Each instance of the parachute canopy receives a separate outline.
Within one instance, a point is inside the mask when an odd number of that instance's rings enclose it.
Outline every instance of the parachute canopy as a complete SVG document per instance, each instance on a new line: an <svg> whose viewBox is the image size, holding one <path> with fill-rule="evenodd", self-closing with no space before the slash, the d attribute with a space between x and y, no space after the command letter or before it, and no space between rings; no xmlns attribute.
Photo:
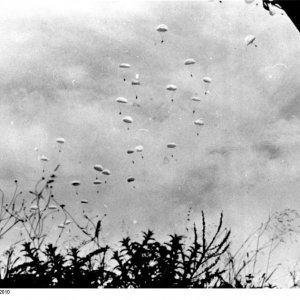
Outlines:
<svg viewBox="0 0 300 300"><path fill-rule="evenodd" d="M133 85L140 85L140 81L137 79L133 79L131 83Z"/></svg>
<svg viewBox="0 0 300 300"><path fill-rule="evenodd" d="M99 185L102 184L102 181L100 180L96 180L92 183L95 185Z"/></svg>
<svg viewBox="0 0 300 300"><path fill-rule="evenodd" d="M110 170L106 169L105 168L102 172L102 174L106 175L110 175L111 174Z"/></svg>
<svg viewBox="0 0 300 300"><path fill-rule="evenodd" d="M135 181L135 178L131 177L130 176L127 180L128 183Z"/></svg>
<svg viewBox="0 0 300 300"><path fill-rule="evenodd" d="M166 89L170 91L176 91L177 89L176 85L170 84L166 86Z"/></svg>
<svg viewBox="0 0 300 300"><path fill-rule="evenodd" d="M132 123L133 121L133 120L130 116L126 116L123 118L123 122L128 123Z"/></svg>
<svg viewBox="0 0 300 300"><path fill-rule="evenodd" d="M49 205L48 208L49 209L53 210L57 209L57 206L53 205Z"/></svg>
<svg viewBox="0 0 300 300"><path fill-rule="evenodd" d="M199 102L201 101L200 97L197 96L193 96L191 99L192 101Z"/></svg>
<svg viewBox="0 0 300 300"><path fill-rule="evenodd" d="M116 100L116 102L124 104L129 102L128 101L126 98L122 97L118 97Z"/></svg>
<svg viewBox="0 0 300 300"><path fill-rule="evenodd" d="M127 154L133 154L135 151L136 150L130 149L128 151L127 149Z"/></svg>
<svg viewBox="0 0 300 300"><path fill-rule="evenodd" d="M203 119L200 118L194 121L195 126L196 125L200 125L200 126L204 125L204 123Z"/></svg>
<svg viewBox="0 0 300 300"><path fill-rule="evenodd" d="M168 31L168 26L164 24L161 24L157 26L156 31L160 32L164 32Z"/></svg>
<svg viewBox="0 0 300 300"><path fill-rule="evenodd" d="M246 45L248 46L254 42L256 38L254 35L248 35L244 38L246 39L244 40Z"/></svg>
<svg viewBox="0 0 300 300"><path fill-rule="evenodd" d="M203 81L206 83L211 83L212 79L211 81L211 78L206 76L207 77L203 77Z"/></svg>
<svg viewBox="0 0 300 300"><path fill-rule="evenodd" d="M144 148L142 145L139 145L135 147L136 152L142 152Z"/></svg>
<svg viewBox="0 0 300 300"><path fill-rule="evenodd" d="M56 142L60 144L64 144L65 143L65 139L63 138L58 138L57 137Z"/></svg>
<svg viewBox="0 0 300 300"><path fill-rule="evenodd" d="M190 58L188 59L186 59L184 63L184 65L191 65L196 63L196 61L194 59Z"/></svg>
<svg viewBox="0 0 300 300"><path fill-rule="evenodd" d="M70 220L66 220L64 224L67 225L71 224L71 221Z"/></svg>
<svg viewBox="0 0 300 300"><path fill-rule="evenodd" d="M62 229L65 228L64 224L60 224L59 223L58 228Z"/></svg>
<svg viewBox="0 0 300 300"><path fill-rule="evenodd" d="M168 143L167 146L167 148L176 148L177 144L176 146L176 143Z"/></svg>
<svg viewBox="0 0 300 300"><path fill-rule="evenodd" d="M79 186L80 185L80 181L75 181L77 180L71 182L72 187L73 186Z"/></svg>
<svg viewBox="0 0 300 300"><path fill-rule="evenodd" d="M98 164L96 164L95 166L94 164L94 169L97 171L102 172L104 169L102 165Z"/></svg>
<svg viewBox="0 0 300 300"><path fill-rule="evenodd" d="M129 68L132 66L130 64L126 63L122 63L118 66L121 68Z"/></svg>
<svg viewBox="0 0 300 300"><path fill-rule="evenodd" d="M50 160L46 157L46 156L42 155L40 158L40 160L46 162Z"/></svg>
<svg viewBox="0 0 300 300"><path fill-rule="evenodd" d="M143 132L149 132L149 130L148 129L140 128L142 129L138 129L138 131Z"/></svg>
<svg viewBox="0 0 300 300"><path fill-rule="evenodd" d="M83 199L82 201L81 199L81 203L86 204L88 203L88 200Z"/></svg>

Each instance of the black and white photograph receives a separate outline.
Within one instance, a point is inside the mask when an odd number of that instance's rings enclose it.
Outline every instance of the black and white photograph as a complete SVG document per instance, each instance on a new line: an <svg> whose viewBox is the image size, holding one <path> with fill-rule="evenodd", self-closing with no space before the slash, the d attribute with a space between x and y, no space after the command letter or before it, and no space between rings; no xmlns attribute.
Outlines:
<svg viewBox="0 0 300 300"><path fill-rule="evenodd" d="M23 0L2 0L0 6L0 293L9 296L21 289L31 290L32 294L39 289L59 290L66 289L167 289L197 289L200 297L202 289L263 289L288 290L300 288L300 20L300 1L290 0L107 1L94 0L54 1Z"/></svg>

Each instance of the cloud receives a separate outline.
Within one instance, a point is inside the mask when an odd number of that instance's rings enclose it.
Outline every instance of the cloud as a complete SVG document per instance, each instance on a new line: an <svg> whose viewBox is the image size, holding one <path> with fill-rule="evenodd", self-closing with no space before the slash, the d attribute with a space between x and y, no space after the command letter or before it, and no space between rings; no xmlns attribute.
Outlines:
<svg viewBox="0 0 300 300"><path fill-rule="evenodd" d="M242 3L230 4L190 2L152 2L128 6L115 3L83 2L68 9L57 4L19 12L16 16L7 14L0 34L2 38L0 49L1 138L6 143L1 145L1 184L9 191L12 185L11 180L18 177L23 188L28 189L41 174L41 168L34 147L50 158L48 171L58 163L58 150L55 140L59 135L66 139L61 159L62 163L58 185L55 190L57 200L65 202L75 215L79 216L83 208L79 204L81 197L88 198L90 204L83 209L91 213L104 213L104 204L108 206L106 225L112 238L117 237L123 218L131 230L154 226L162 233L185 223L184 217L189 206L193 207L195 219L204 209L212 219L223 209L232 226L242 227L251 224L255 226L272 210L280 209L285 205L297 208L299 169L298 141L299 131L297 94L298 74L298 37L284 17L271 19L259 8L246 8ZM98 174L92 168L97 162L110 169L112 173L98 196L92 182ZM115 99L120 96L128 98L130 103L122 106L122 115L131 115L134 121L129 130L121 119ZM161 22L169 25L163 45L155 29ZM257 48L244 46L244 36L251 33L257 36ZM137 153L129 157L125 151L139 144L144 146L144 160ZM118 65L122 62L133 64L126 75L128 82L124 83ZM183 61L190 57L197 59L192 79ZM211 76L210 95L204 96L203 76ZM78 198L69 183L76 178L82 182ZM178 85L172 104L166 85L171 83ZM135 92L129 82L138 73L142 83ZM202 116L206 124L198 132L192 121ZM201 99L194 115L191 97L197 94ZM135 189L125 181L130 176L136 177ZM174 151L166 148L168 142L176 142L177 147ZM147 128L150 132L139 132L139 128ZM138 220L137 226L133 225L132 220Z"/></svg>

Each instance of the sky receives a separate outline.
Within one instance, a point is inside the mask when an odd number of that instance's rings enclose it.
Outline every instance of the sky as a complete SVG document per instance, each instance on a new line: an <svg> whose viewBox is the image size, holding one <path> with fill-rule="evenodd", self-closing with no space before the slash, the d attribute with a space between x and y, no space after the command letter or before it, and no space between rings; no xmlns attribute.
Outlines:
<svg viewBox="0 0 300 300"><path fill-rule="evenodd" d="M0 136L0 186L8 197L13 192L14 179L18 179L20 188L25 191L31 189L42 174L41 155L47 155L46 172L50 172L59 161L61 165L55 191L56 200L64 204L79 219L83 209L91 215L107 213L103 226L107 240L116 241L127 232L134 234L152 227L159 237L175 232L182 232L187 225L187 213L191 206L191 221L199 222L202 209L211 222L217 222L220 212L223 211L226 225L231 227L235 238L243 239L272 213L288 208L299 210L300 174L300 105L298 101L300 78L300 34L287 16L278 11L273 17L257 3L246 4L243 0L205 1L134 1L110 2L90 1L48 1L28 1L25 6L21 1L0 2ZM138 145L144 145L143 160L139 152L130 157L125 151ZM92 167L99 163L112 172L110 176L99 175ZM93 181L97 175L107 181L97 194ZM164 44L155 28L160 24L166 24L169 29L164 35ZM129 63L132 67L126 71L126 83L119 67L119 63ZM55 139L62 136L66 141L59 155ZM72 180L80 180L79 196L70 184ZM135 88L129 83L138 73L141 85ZM210 76L209 94L205 95L204 76ZM246 46L245 37L250 34L256 37L254 44ZM206 124L197 129L193 121L201 116ZM173 96L166 89L167 84L175 84L177 89ZM188 67L183 64L186 58L195 58L196 64ZM116 103L116 97L126 97L128 104L120 105ZM127 115L134 119L130 126L121 121ZM190 100L195 95L202 99L197 105ZM177 143L176 149L169 149L165 146L171 142ZM127 184L127 177L135 177L135 183ZM90 202L84 206L79 202L85 198Z"/></svg>

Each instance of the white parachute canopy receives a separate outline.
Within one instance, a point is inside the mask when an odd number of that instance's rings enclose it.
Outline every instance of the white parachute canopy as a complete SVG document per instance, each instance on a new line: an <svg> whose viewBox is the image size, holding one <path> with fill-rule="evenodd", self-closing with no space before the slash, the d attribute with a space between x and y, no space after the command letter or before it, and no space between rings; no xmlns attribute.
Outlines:
<svg viewBox="0 0 300 300"><path fill-rule="evenodd" d="M48 162L50 160L44 155L43 154L40 158L40 160L44 162Z"/></svg>
<svg viewBox="0 0 300 300"><path fill-rule="evenodd" d="M116 100L116 102L124 104L128 103L128 100L126 98L122 97L118 97Z"/></svg>
<svg viewBox="0 0 300 300"><path fill-rule="evenodd" d="M59 138L57 138L56 141L58 144L64 144L65 143L65 139L61 137Z"/></svg>
<svg viewBox="0 0 300 300"><path fill-rule="evenodd" d="M196 61L192 58L188 58L190 59L186 59L184 63L184 65L192 65L196 63Z"/></svg>
<svg viewBox="0 0 300 300"><path fill-rule="evenodd" d="M194 121L195 126L196 125L203 126L204 124L204 122L202 118L200 118Z"/></svg>
<svg viewBox="0 0 300 300"><path fill-rule="evenodd" d="M141 145L139 145L135 147L136 152L142 152L144 149L145 148Z"/></svg>
<svg viewBox="0 0 300 300"><path fill-rule="evenodd" d="M255 36L250 34L251 35L247 35L244 40L245 44L248 46L252 44L253 44L256 39L256 38Z"/></svg>
<svg viewBox="0 0 300 300"><path fill-rule="evenodd" d="M95 166L93 167L96 171L101 172L104 170L103 166L99 164L95 164L97 165L93 165Z"/></svg>
<svg viewBox="0 0 300 300"><path fill-rule="evenodd" d="M205 83L209 83L207 84L211 83L212 79L210 77L207 76L203 77L204 84Z"/></svg>
<svg viewBox="0 0 300 300"><path fill-rule="evenodd" d="M168 26L164 24L161 24L157 26L156 30L159 32L164 32L168 31Z"/></svg>
<svg viewBox="0 0 300 300"><path fill-rule="evenodd" d="M126 116L123 118L123 122L128 123L129 123L129 124L133 122L133 121L132 117L128 116Z"/></svg>
<svg viewBox="0 0 300 300"><path fill-rule="evenodd" d="M98 185L102 184L102 181L100 180L94 180L93 183L94 185Z"/></svg>
<svg viewBox="0 0 300 300"><path fill-rule="evenodd" d="M191 99L192 101L199 102L201 101L200 97L197 96L193 96Z"/></svg>
<svg viewBox="0 0 300 300"><path fill-rule="evenodd" d="M118 66L121 68L126 69L131 67L131 65L127 63L122 63Z"/></svg>
<svg viewBox="0 0 300 300"><path fill-rule="evenodd" d="M174 142L170 143L167 144L167 148L176 148L177 144L176 146L176 143L172 143Z"/></svg>
<svg viewBox="0 0 300 300"><path fill-rule="evenodd" d="M173 84L170 84L166 86L166 90L171 91L176 91L177 90L177 86Z"/></svg>
<svg viewBox="0 0 300 300"><path fill-rule="evenodd" d="M103 175L111 175L111 173L109 169L104 169L102 172Z"/></svg>

